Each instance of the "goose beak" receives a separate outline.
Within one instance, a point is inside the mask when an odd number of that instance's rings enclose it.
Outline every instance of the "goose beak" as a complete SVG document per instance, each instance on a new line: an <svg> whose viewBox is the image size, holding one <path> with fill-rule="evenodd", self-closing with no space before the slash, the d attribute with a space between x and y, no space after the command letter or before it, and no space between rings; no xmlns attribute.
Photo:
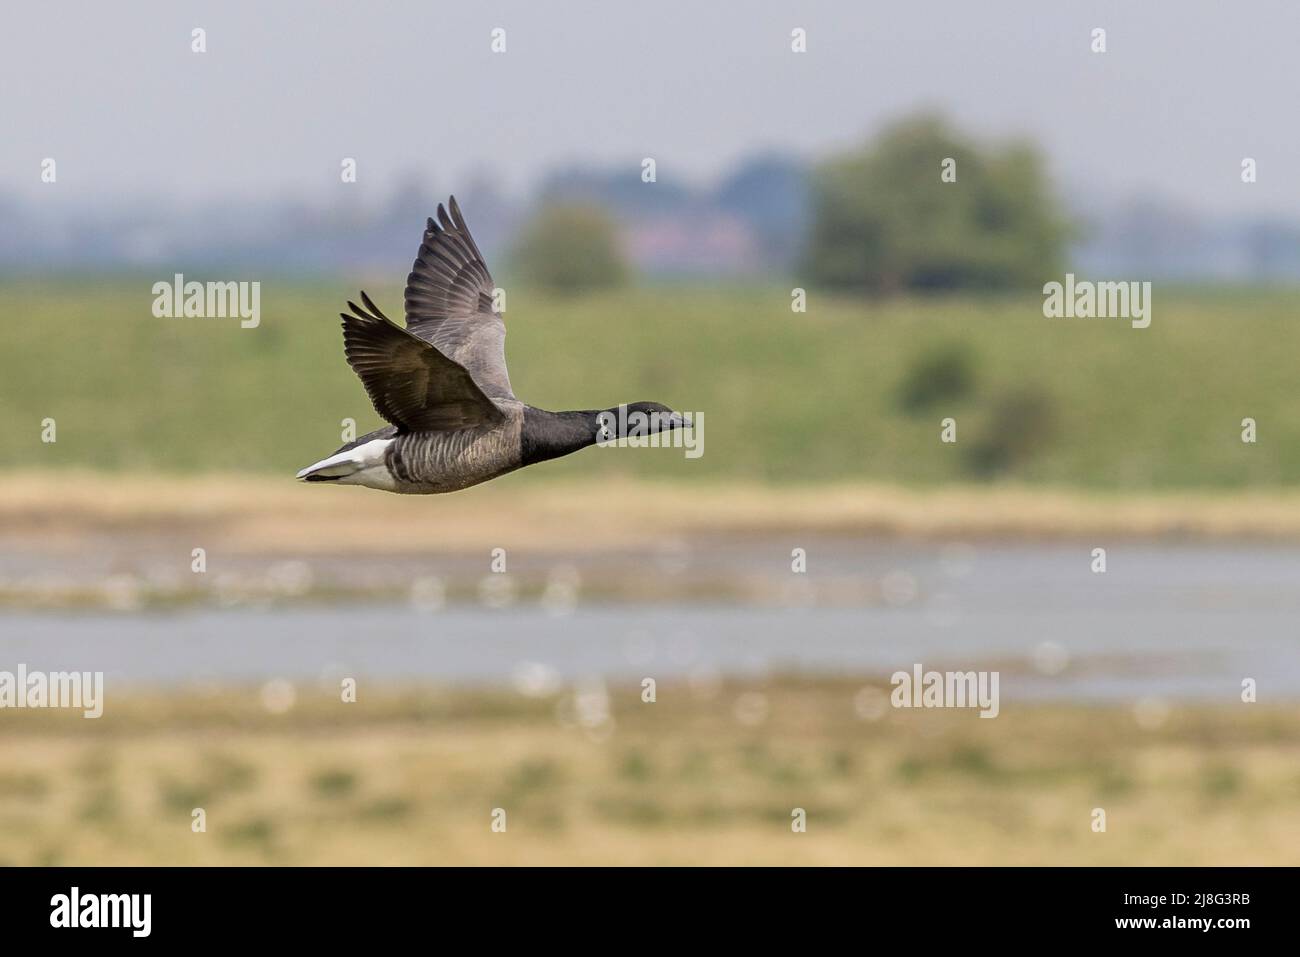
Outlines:
<svg viewBox="0 0 1300 957"><path fill-rule="evenodd" d="M681 413L673 412L668 419L670 429L687 428L692 428L692 422L689 416Z"/></svg>

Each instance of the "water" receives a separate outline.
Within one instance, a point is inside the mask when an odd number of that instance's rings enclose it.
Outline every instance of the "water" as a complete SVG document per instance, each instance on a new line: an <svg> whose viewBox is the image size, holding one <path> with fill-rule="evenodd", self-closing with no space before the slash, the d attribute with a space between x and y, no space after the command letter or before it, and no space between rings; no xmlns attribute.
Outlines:
<svg viewBox="0 0 1300 957"><path fill-rule="evenodd" d="M188 611L168 614L12 613L0 616L0 669L103 670L111 684L181 685L193 682L309 681L343 674L368 680L482 684L524 680L717 678L791 671L819 674L887 675L919 663L928 668L1002 671L1002 698L1108 699L1150 696L1238 701L1243 677L1256 678L1261 699L1300 698L1300 549L1113 546L1105 575L1091 573L1088 546L851 548L827 557L841 574L857 559L864 575L879 576L883 603L856 607L763 607L717 604L580 604L560 614L532 603L494 609L464 604L428 613L404 604ZM818 554L810 553L809 575L816 574Z"/></svg>

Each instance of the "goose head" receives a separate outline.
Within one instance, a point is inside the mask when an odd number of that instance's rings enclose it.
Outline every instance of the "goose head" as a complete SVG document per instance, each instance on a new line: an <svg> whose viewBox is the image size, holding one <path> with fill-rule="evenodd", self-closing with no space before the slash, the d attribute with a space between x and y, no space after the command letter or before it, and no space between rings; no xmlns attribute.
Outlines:
<svg viewBox="0 0 1300 957"><path fill-rule="evenodd" d="M644 436L672 430L691 427L692 423L689 416L680 413L661 403L646 401L641 401L621 405L611 409L602 410L596 414L595 422L597 429L596 440L601 443L631 436Z"/></svg>

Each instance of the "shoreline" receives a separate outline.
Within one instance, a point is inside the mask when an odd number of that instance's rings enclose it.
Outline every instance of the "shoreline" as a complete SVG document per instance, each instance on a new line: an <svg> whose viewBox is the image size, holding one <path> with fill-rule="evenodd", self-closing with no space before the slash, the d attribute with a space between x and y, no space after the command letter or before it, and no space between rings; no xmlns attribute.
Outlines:
<svg viewBox="0 0 1300 957"><path fill-rule="evenodd" d="M678 539L812 535L827 538L936 541L1064 542L1095 537L1162 542L1300 542L1300 491L1278 489L1241 493L1186 492L1118 494L1009 484L913 488L875 483L770 486L753 483L671 483L622 479L555 481L504 479L448 496L399 496L362 489L307 487L291 480L252 475L165 476L83 471L25 471L0 474L0 548L54 552L76 549L105 536L147 544L165 539L204 540L243 555L354 553L404 555L478 550L486 541L527 551L604 551L646 547Z"/></svg>
<svg viewBox="0 0 1300 957"><path fill-rule="evenodd" d="M0 608L133 611L194 607L338 606L370 601L414 605L570 607L578 601L669 605L710 602L769 607L877 607L897 602L898 580L930 566L934 587L942 589L952 567L967 565L976 551L1040 550L1028 561L1050 560L1051 550L1078 551L1087 563L1093 548L1162 549L1292 548L1300 542L1300 494L1260 493L1250 496L1105 496L1013 486L965 487L918 490L876 485L780 487L612 482L498 482L452 495L417 497L350 488L323 488L257 476L177 477L51 472L0 476ZM798 554L811 573L791 574Z"/></svg>

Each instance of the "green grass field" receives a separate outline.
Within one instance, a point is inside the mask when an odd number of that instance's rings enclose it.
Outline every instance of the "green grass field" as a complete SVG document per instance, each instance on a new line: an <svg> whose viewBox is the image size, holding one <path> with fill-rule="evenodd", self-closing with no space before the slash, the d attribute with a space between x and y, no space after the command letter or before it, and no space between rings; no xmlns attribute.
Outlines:
<svg viewBox="0 0 1300 957"><path fill-rule="evenodd" d="M625 454L598 449L544 467L549 477L612 472L651 477L808 481L859 479L931 483L1009 476L1032 482L1107 488L1268 487L1300 481L1300 417L1293 414L1300 292L1155 290L1152 326L1136 331L1123 320L1048 320L1041 315L1041 297L863 302L811 292L807 314L792 314L788 289L650 288L560 301L509 290L507 351L516 392L533 404L556 409L601 407L647 398L705 414L705 455L687 462L678 449ZM4 462L30 466L275 472L289 474L339 445L340 419L351 416L362 431L380 423L342 355L337 312L361 284L335 280L263 280L260 328L243 330L235 319L161 319L151 316L151 277L72 281L10 280L0 284L8 318L0 331L0 409ZM366 285L378 304L394 317L401 314L400 288ZM949 415L959 423L956 446L939 442L940 420ZM1258 444L1240 442L1241 419L1258 420ZM57 443L41 443L41 420L57 421Z"/></svg>

